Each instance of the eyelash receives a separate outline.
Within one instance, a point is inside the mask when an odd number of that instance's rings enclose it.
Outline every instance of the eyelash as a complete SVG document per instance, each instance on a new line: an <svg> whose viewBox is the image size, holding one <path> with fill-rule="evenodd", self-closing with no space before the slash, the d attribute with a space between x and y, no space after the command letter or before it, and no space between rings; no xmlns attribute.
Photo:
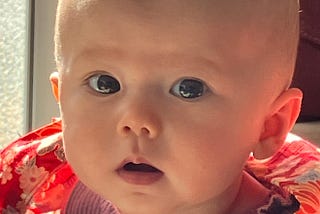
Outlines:
<svg viewBox="0 0 320 214"><path fill-rule="evenodd" d="M208 88L206 84L202 80L195 78L189 77L185 77L176 82L171 88L169 92L173 95L181 99L190 101L195 100L201 98L204 94L208 92ZM94 91L99 94L104 95L111 95L121 90L121 86L118 80L110 75L106 74L94 74L87 79L89 87Z"/></svg>

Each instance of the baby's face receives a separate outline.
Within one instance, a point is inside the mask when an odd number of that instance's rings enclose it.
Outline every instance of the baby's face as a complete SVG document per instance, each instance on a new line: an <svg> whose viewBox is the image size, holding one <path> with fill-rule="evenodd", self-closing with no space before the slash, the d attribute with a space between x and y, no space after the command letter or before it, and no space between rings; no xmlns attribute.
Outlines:
<svg viewBox="0 0 320 214"><path fill-rule="evenodd" d="M230 1L124 1L90 1L97 4L85 5L78 13L63 4L62 9L67 20L61 27L61 65L60 99L66 154L72 166L83 182L107 199L115 203L123 213L173 213L177 211L184 213L198 207L204 207L208 210L212 209L218 201L237 189L243 165L258 141L270 101L266 98L269 92L263 93L266 86L263 80L267 78L257 71L265 69L267 63L273 63L267 57L268 53L266 45L270 35L262 30L270 23L258 15L267 11L254 12L250 15L240 15L259 8L258 5L234 1L235 7L229 7ZM252 35L260 40L251 41L247 35Z"/></svg>

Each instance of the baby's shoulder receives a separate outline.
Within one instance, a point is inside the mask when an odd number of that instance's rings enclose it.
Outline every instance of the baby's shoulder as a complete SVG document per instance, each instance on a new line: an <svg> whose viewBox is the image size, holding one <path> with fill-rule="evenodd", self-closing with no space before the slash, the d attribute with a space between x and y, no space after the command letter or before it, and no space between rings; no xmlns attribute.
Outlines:
<svg viewBox="0 0 320 214"><path fill-rule="evenodd" d="M0 209L1 213L24 213L28 210L37 213L47 212L61 209L66 197L70 192L72 187L76 181L75 175L66 161L62 144L61 121L57 121L32 132L31 132L15 141L0 151Z"/></svg>
<svg viewBox="0 0 320 214"><path fill-rule="evenodd" d="M289 134L283 146L275 155L268 159L264 160L256 160L252 155L249 159L245 168L250 172L262 183L267 186L270 185L270 186L274 185L294 195L300 203L300 208L299 213L316 213L320 208L320 149L309 142L293 134Z"/></svg>

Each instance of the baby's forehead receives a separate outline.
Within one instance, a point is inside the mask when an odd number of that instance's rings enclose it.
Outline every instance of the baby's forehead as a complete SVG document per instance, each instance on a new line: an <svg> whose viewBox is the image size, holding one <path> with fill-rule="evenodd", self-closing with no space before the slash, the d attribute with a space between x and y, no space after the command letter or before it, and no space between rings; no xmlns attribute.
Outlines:
<svg viewBox="0 0 320 214"><path fill-rule="evenodd" d="M80 38L102 41L107 38L106 44L121 38L126 38L120 42L143 45L143 43L134 43L135 39L140 42L141 38L151 35L154 40L148 40L152 43L161 42L165 44L180 43L179 49L190 43L198 43L202 49L211 49L217 53L225 52L227 57L232 55L239 59L253 56L258 52L275 59L279 62L288 56L280 56L285 50L289 53L294 52L295 46L296 28L295 24L298 10L298 4L296 0L245 0L241 1L236 0L123 0L60 0L58 9L56 35L56 56L68 55L62 50L86 43L86 41L80 41L76 44L74 38L78 38L80 32L86 35ZM100 32L101 37L95 37ZM154 47L163 48L159 45ZM176 38L174 42L172 38Z"/></svg>
<svg viewBox="0 0 320 214"><path fill-rule="evenodd" d="M66 1L60 0L58 10L58 24L57 33L62 35L71 34L70 31L77 31L82 30L77 26L82 26L84 22L90 22L95 25L99 25L111 31L118 27L111 24L118 22L121 26L124 23L130 23L126 26L136 26L140 25L144 32L159 32L159 37L163 32L174 33L178 32L182 34L191 31L198 31L198 35L213 35L212 39L216 39L227 40L227 39L238 40L245 45L249 41L251 46L260 45L265 45L266 41L273 37L275 40L271 43L277 45L277 39L281 43L282 39L294 35L293 29L287 29L290 24L290 20L295 21L294 17L297 10L297 2L294 0L245 0L241 1L235 0L160 0L70 0ZM131 33L129 27L126 33ZM63 21L59 22L60 17ZM236 47L232 48L236 51Z"/></svg>
<svg viewBox="0 0 320 214"><path fill-rule="evenodd" d="M297 10L297 4L295 0L255 0L257 1L247 0L242 1L234 0L171 0L76 0L71 0L65 1L59 0L58 14L64 14L62 16L67 19L66 23L71 20L79 23L90 20L105 26L113 20L121 20L128 23L134 22L142 25L148 23L155 26L166 25L174 27L198 25L202 27L204 33L223 31L234 34L245 32L247 34L258 32L262 35L275 31L281 32L281 29L286 29L290 24L290 19L293 20ZM73 21L69 24L77 26ZM95 21L90 18L96 17Z"/></svg>
<svg viewBox="0 0 320 214"><path fill-rule="evenodd" d="M106 8L113 9L113 13L130 12L142 16L146 14L158 15L173 14L188 16L200 15L207 16L213 16L217 18L219 16L224 17L228 17L229 19L249 16L252 18L255 16L259 17L268 16L268 17L276 15L281 16L281 15L286 16L287 15L285 11L297 6L297 0L284 0L280 1L276 0L260 0L256 1L248 0L241 1L235 0L196 0L198 1L190 0L120 0L122 1L114 0L74 0L64 1L60 0L58 4L65 4L78 11L86 11L95 8Z"/></svg>

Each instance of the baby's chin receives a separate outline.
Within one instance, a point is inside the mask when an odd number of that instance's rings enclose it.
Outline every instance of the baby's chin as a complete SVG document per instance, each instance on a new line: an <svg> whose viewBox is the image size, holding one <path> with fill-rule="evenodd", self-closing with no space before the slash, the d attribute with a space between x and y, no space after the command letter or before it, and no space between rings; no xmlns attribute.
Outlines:
<svg viewBox="0 0 320 214"><path fill-rule="evenodd" d="M151 204L149 200L143 201L139 201L131 200L133 201L127 200L125 201L124 202L122 198L121 202L115 203L113 203L116 209L122 214L155 214L172 213L176 213L174 207L170 207L168 203L167 202L163 202L160 200L157 201L152 203Z"/></svg>

